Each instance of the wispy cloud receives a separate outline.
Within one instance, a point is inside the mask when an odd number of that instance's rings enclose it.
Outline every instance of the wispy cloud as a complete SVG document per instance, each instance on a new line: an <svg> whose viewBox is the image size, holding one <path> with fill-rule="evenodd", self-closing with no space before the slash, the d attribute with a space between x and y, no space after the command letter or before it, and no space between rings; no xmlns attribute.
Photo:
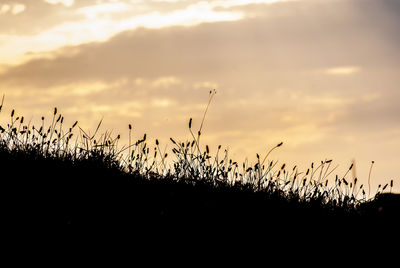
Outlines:
<svg viewBox="0 0 400 268"><path fill-rule="evenodd" d="M14 3L10 4L0 4L0 15L3 15L9 13L13 15L17 15L25 11L26 10L26 6L23 4L17 3Z"/></svg>
<svg viewBox="0 0 400 268"><path fill-rule="evenodd" d="M62 4L66 6L66 7L70 7L70 6L74 5L75 1L73 0L44 0L44 2L55 5L58 4Z"/></svg>
<svg viewBox="0 0 400 268"><path fill-rule="evenodd" d="M126 12L134 8L134 7L128 4L120 2L117 2L113 3L107 3L84 7L77 9L76 13L85 15L87 19L91 19L92 20L102 16L108 16L109 14L122 12Z"/></svg>
<svg viewBox="0 0 400 268"><path fill-rule="evenodd" d="M355 74L361 71L361 69L360 67L352 66L345 66L341 67L337 67L331 68L325 70L324 73L331 75L350 75Z"/></svg>

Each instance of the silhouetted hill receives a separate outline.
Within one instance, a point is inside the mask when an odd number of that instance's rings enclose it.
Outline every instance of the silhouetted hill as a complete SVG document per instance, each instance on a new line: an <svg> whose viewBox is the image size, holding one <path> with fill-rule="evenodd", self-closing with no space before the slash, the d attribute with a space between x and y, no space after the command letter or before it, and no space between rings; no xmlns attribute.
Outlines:
<svg viewBox="0 0 400 268"><path fill-rule="evenodd" d="M44 228L63 227L74 228L89 228L93 230L120 230L125 228L138 233L148 230L164 232L179 231L182 235L203 232L258 235L263 234L277 235L290 232L318 233L324 230L350 231L359 228L368 229L399 224L399 196L379 193L371 200L357 198L361 194L365 195L362 185L358 186L356 180L349 182L345 179L347 172L341 180L336 177L334 186L329 186L325 174L329 174L330 160L323 162L317 167L312 164L311 170L301 173L294 169L288 172L285 165L274 171L275 162L266 162L268 155L253 166L244 166L240 171L237 163L227 159L211 161L208 145L203 153L199 144L200 130L197 139L191 132L191 119L188 125L194 140L181 144L171 139L175 146L173 152L177 158L172 169L165 165L166 155L160 153L156 139L156 149L152 157L146 142L146 136L122 150L116 150L116 138L104 134L96 142L95 135L89 136L80 128L81 134L71 146L74 125L66 132L62 131L63 118L55 109L52 123L48 128L23 125L24 119L11 114L11 123L5 128L1 127L0 148L1 188L3 200L2 219L6 226L23 229L35 227ZM121 157L124 150L129 152L128 158ZM320 176L314 179L317 169ZM270 150L280 147L282 142Z"/></svg>
<svg viewBox="0 0 400 268"><path fill-rule="evenodd" d="M335 222L348 222L368 220L381 221L397 220L399 200L398 196L381 195L374 201L361 205L358 209L348 210L341 208L330 209L322 206L318 201L300 201L296 198L290 199L279 191L272 193L262 191L258 192L243 184L231 185L222 182L216 185L203 181L191 181L187 179L178 179L166 176L161 178L156 176L147 178L139 174L128 174L116 165L107 165L99 159L87 159L73 162L67 159L49 158L24 152L9 152L2 150L0 154L0 162L3 170L12 171L3 173L2 186L5 203L3 218L8 224L16 226L89 226L94 228L107 227L127 227L152 225L161 227L170 226L231 228L239 230L245 226L275 227L289 223L294 226L308 224L326 225Z"/></svg>

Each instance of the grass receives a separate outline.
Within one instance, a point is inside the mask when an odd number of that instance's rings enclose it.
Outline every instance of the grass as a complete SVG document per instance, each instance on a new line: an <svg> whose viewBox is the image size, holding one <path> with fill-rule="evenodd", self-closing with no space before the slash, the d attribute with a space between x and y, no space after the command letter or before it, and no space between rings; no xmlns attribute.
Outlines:
<svg viewBox="0 0 400 268"><path fill-rule="evenodd" d="M393 181L383 187L379 186L374 198L368 199L363 185L359 185L356 178L352 180L347 177L353 166L352 164L343 176L333 175L332 159L313 164L306 172L301 172L295 167L289 170L285 164L279 166L268 158L272 151L281 147L283 143L276 144L265 156L257 154L258 161L252 166L247 162L240 164L228 157L228 152L218 147L215 155L211 156L208 144L202 151L201 132L208 107L215 93L210 91L210 98L199 129L195 135L190 118L188 127L193 139L183 142L170 139L173 146L172 153L162 151L158 139L152 149L146 136L132 143L132 125L128 126L130 144L119 147L120 134L114 137L108 132L102 134L98 133L102 120L92 135L84 131L76 121L71 127L64 127L64 118L55 107L50 125L46 126L43 116L41 126L33 126L13 110L8 124L0 127L0 160L2 172L2 185L5 207L3 214L8 224L27 226L33 225L118 226L156 225L161 226L199 226L211 228L229 228L244 230L249 227L257 229L307 219L307 224L370 219L380 217L374 202L385 190L391 192Z"/></svg>

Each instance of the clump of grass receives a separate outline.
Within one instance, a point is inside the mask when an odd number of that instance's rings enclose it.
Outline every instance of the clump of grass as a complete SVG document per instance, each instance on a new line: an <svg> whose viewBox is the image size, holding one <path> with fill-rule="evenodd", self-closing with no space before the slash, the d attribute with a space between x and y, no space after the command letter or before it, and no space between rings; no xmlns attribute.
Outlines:
<svg viewBox="0 0 400 268"><path fill-rule="evenodd" d="M96 134L90 136L82 129L78 125L77 120L66 132L64 129L64 117L58 113L57 108L54 108L53 115L49 126L45 126L45 116L41 118L42 124L38 126L26 124L23 116L16 116L16 111L12 109L10 122L4 127L0 125L0 147L2 151L27 153L25 154L40 156L44 158L52 158L67 159L73 161L81 159L104 158L104 163L110 163L108 159L115 161L117 154L116 143L119 138L114 139L107 133L100 136L98 141L94 138ZM75 136L74 130L78 126L81 135Z"/></svg>

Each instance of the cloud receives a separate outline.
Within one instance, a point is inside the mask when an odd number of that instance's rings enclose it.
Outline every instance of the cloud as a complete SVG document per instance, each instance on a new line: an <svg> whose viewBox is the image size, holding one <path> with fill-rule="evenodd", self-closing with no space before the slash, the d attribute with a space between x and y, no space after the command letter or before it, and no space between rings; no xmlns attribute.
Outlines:
<svg viewBox="0 0 400 268"><path fill-rule="evenodd" d="M54 5L58 4L62 4L67 7L73 6L75 1L73 0L44 0L44 2Z"/></svg>
<svg viewBox="0 0 400 268"><path fill-rule="evenodd" d="M3 15L8 13L9 12L13 15L17 15L25 11L26 7L24 4L16 3L12 3L14 4L6 4L0 5L0 15Z"/></svg>
<svg viewBox="0 0 400 268"><path fill-rule="evenodd" d="M28 52L42 53L50 50L54 50L67 45L77 45L95 41L104 41L116 34L126 30L131 30L139 27L160 28L175 25L181 25L190 26L208 22L240 20L243 16L240 12L228 11L215 11L213 6L207 2L184 2L170 3L171 7L164 7L163 4L143 1L138 3L126 1L111 2L107 3L90 1L78 1L73 8L66 9L64 5L56 5L60 1L52 1L52 6L40 1L38 5L29 5L29 13L24 17L24 21L8 19L7 25L12 25L11 29L0 24L0 39L2 34L8 42L0 43L0 55L2 62L14 64L29 60ZM73 2L62 2L67 5ZM22 11L16 8L17 13Z"/></svg>
<svg viewBox="0 0 400 268"><path fill-rule="evenodd" d="M337 67L331 68L325 70L324 73L331 75L351 75L359 72L360 70L360 68L359 67L351 66L345 66L341 67Z"/></svg>
<svg viewBox="0 0 400 268"><path fill-rule="evenodd" d="M207 1L206 3L210 5L214 8L224 8L239 7L253 4L272 4L281 2L296 1L300 1L298 0L226 0L220 1L222 0L219 0L215 1Z"/></svg>
<svg viewBox="0 0 400 268"><path fill-rule="evenodd" d="M16 15L21 13L25 11L26 7L25 5L21 4L15 4L12 9L12 14Z"/></svg>
<svg viewBox="0 0 400 268"><path fill-rule="evenodd" d="M199 76L216 81L217 78L234 76L237 83L252 85L256 78L275 80L272 76L277 72L294 72L319 69L331 74L357 73L359 70L395 67L399 61L397 49L400 42L392 42L391 36L383 36L379 26L371 27L370 13L365 13L361 18L357 10L347 16L337 17L329 11L334 2L328 1L323 5L319 2L310 8L282 17L260 17L233 22L221 22L190 27L174 27L152 30L143 28L118 34L109 40L99 43L92 43L63 48L53 59L36 59L8 70L1 77L3 82L24 83L39 86L48 86L69 81L99 79L109 80L133 76L151 78L165 76ZM287 2L278 7L273 6L257 7L273 14L275 10L298 10L304 3L296 2ZM334 7L339 11L351 8L344 1ZM64 32L74 34L76 29L65 26ZM42 40L52 40L50 36L41 36ZM316 24L315 21L322 21L323 25ZM98 25L93 24L94 29L99 30ZM70 39L75 40L72 34Z"/></svg>
<svg viewBox="0 0 400 268"><path fill-rule="evenodd" d="M102 15L106 14L122 12L130 10L133 7L127 4L119 2L115 2L117 3L112 3L98 4L96 5L79 8L77 11L78 14L83 14L89 19L94 19Z"/></svg>
<svg viewBox="0 0 400 268"><path fill-rule="evenodd" d="M167 88L171 86L177 85L181 83L180 79L173 76L168 76L170 77L161 77L152 82L152 86L158 88L160 87Z"/></svg>
<svg viewBox="0 0 400 268"><path fill-rule="evenodd" d="M6 14L10 9L11 11L11 9L10 5L6 4L4 4L0 6L0 14Z"/></svg>

